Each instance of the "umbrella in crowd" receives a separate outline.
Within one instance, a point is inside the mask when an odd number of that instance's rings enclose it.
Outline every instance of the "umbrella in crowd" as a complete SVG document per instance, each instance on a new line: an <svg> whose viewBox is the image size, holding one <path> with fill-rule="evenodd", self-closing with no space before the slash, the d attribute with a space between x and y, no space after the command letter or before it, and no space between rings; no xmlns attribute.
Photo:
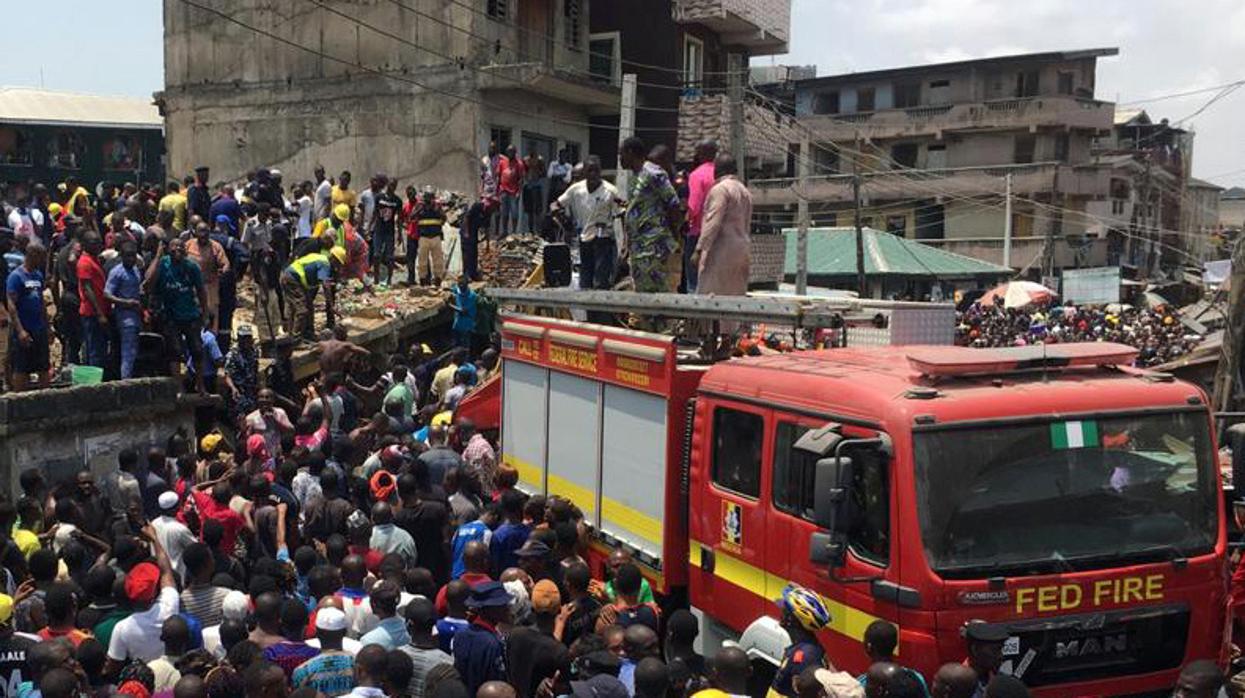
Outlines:
<svg viewBox="0 0 1245 698"><path fill-rule="evenodd" d="M1028 281L1012 281L1001 284L982 296L978 301L981 305L987 306L996 304L996 298L1002 298L1004 307L1009 308L1019 308L1028 306L1032 304L1042 304L1049 303L1057 294L1041 284Z"/></svg>

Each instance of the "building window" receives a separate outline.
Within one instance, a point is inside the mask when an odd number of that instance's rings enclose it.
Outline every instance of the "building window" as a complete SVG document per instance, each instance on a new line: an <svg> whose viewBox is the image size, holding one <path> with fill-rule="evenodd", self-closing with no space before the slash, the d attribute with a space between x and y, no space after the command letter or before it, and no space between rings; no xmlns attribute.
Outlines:
<svg viewBox="0 0 1245 698"><path fill-rule="evenodd" d="M892 146L891 151L891 157L897 167L910 168L915 168L917 165L917 158L919 150L918 144L914 143L900 143Z"/></svg>
<svg viewBox="0 0 1245 698"><path fill-rule="evenodd" d="M1058 73L1058 93L1061 95L1072 95L1074 92L1074 73L1062 71Z"/></svg>
<svg viewBox="0 0 1245 698"><path fill-rule="evenodd" d="M894 85L894 104L895 108L908 108L920 106L921 82L901 82Z"/></svg>
<svg viewBox="0 0 1245 698"><path fill-rule="evenodd" d="M1125 208L1125 201L1117 199L1113 199L1111 203L1112 215L1123 215Z"/></svg>
<svg viewBox="0 0 1245 698"><path fill-rule="evenodd" d="M838 151L834 149L833 144L811 144L810 148L814 166L814 175L821 174L831 174L840 172L840 155Z"/></svg>
<svg viewBox="0 0 1245 698"><path fill-rule="evenodd" d="M684 36L684 51L683 70L685 87L700 87L703 80L704 48L704 41L689 35Z"/></svg>
<svg viewBox="0 0 1245 698"><path fill-rule="evenodd" d="M760 415L719 406L714 412L713 427L713 450L712 481L720 488L755 499L760 493L760 470L764 422Z"/></svg>
<svg viewBox="0 0 1245 698"><path fill-rule="evenodd" d="M11 165L32 165L31 139L28 131L14 127L0 126L0 164Z"/></svg>
<svg viewBox="0 0 1245 698"><path fill-rule="evenodd" d="M1034 135L1030 134L1015 135L1014 148L1013 163L1018 164L1026 164L1034 162L1034 158L1036 139Z"/></svg>
<svg viewBox="0 0 1245 698"><path fill-rule="evenodd" d="M497 144L498 152L504 154L506 150L512 142L512 129L501 127L491 127L490 132L490 142Z"/></svg>
<svg viewBox="0 0 1245 698"><path fill-rule="evenodd" d="M104 142L102 152L103 156L104 170L130 171L142 170L142 150L140 142L136 137L125 135L116 135Z"/></svg>
<svg viewBox="0 0 1245 698"><path fill-rule="evenodd" d="M591 34L589 44L589 74L594 81L616 85L621 84L621 61L620 32L615 31L606 33Z"/></svg>
<svg viewBox="0 0 1245 698"><path fill-rule="evenodd" d="M508 0L487 0L487 14L491 17L505 20L508 15Z"/></svg>
<svg viewBox="0 0 1245 698"><path fill-rule="evenodd" d="M875 110L875 88L860 88L857 92L857 112L871 112Z"/></svg>
<svg viewBox="0 0 1245 698"><path fill-rule="evenodd" d="M926 169L942 169L947 167L946 146L942 144L932 144L927 146L926 159Z"/></svg>
<svg viewBox="0 0 1245 698"><path fill-rule="evenodd" d="M1027 71L1021 71L1016 74L1016 88L1015 97L1020 98L1033 97L1039 94L1039 70L1029 70Z"/></svg>
<svg viewBox="0 0 1245 698"><path fill-rule="evenodd" d="M1069 134L1065 133L1059 133L1055 135L1054 150L1054 159L1060 162L1068 162L1069 158L1070 140Z"/></svg>
<svg viewBox="0 0 1245 698"><path fill-rule="evenodd" d="M573 165L581 162L581 147L579 142L566 141L563 147L567 154L567 161Z"/></svg>
<svg viewBox="0 0 1245 698"><path fill-rule="evenodd" d="M57 132L47 143L47 166L52 168L67 169L77 169L81 168L85 153L85 149L81 138L77 133L69 132Z"/></svg>
<svg viewBox="0 0 1245 698"><path fill-rule="evenodd" d="M932 105L938 105L950 103L950 80L936 80L928 83L928 103Z"/></svg>
<svg viewBox="0 0 1245 698"><path fill-rule="evenodd" d="M581 17L582 11L581 4L581 0L564 0L564 15L565 41L568 47L574 49L579 49L581 45Z"/></svg>
<svg viewBox="0 0 1245 698"><path fill-rule="evenodd" d="M906 237L906 225L907 217L904 215L890 215L886 217L886 232L902 237Z"/></svg>
<svg viewBox="0 0 1245 698"><path fill-rule="evenodd" d="M840 94L836 91L824 92L815 94L813 98L813 114L838 114L840 111Z"/></svg>

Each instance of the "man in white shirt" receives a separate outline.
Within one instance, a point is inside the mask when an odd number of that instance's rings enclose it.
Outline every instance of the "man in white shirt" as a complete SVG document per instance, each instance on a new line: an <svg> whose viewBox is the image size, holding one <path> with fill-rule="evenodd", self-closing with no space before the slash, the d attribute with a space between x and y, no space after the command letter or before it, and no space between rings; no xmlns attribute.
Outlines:
<svg viewBox="0 0 1245 698"><path fill-rule="evenodd" d="M295 192L296 196L295 202L297 217L296 237L300 240L311 236L313 225L314 205L312 195L313 191L309 184L298 187Z"/></svg>
<svg viewBox="0 0 1245 698"><path fill-rule="evenodd" d="M157 538L169 557L174 572L178 579L185 580L185 570L181 555L188 545L196 542L196 538L186 525L176 519L175 514L180 501L176 493L170 490L160 494L157 501L162 515L152 520L151 524Z"/></svg>
<svg viewBox="0 0 1245 698"><path fill-rule="evenodd" d="M574 183L551 205L551 210L555 215L568 210L574 229L579 232L580 248L580 289L610 289L613 285L617 248L613 237L614 221L619 212L617 188L602 179L600 159L595 156L588 156L584 166L585 179Z"/></svg>
<svg viewBox="0 0 1245 698"><path fill-rule="evenodd" d="M318 221L329 217L330 208L332 203L331 199L333 185L326 177L323 165L318 165L313 169L317 184L314 193L314 221Z"/></svg>
<svg viewBox="0 0 1245 698"><path fill-rule="evenodd" d="M15 237L25 237L29 239L38 239L39 233L44 227L44 216L40 210L28 207L24 191L18 193L18 203L8 215L8 227L12 230Z"/></svg>
<svg viewBox="0 0 1245 698"><path fill-rule="evenodd" d="M251 609L249 596L240 590L232 590L224 598L221 611L223 617L222 624L226 621L244 622ZM223 658L227 652L221 643L221 624L206 627L202 629L203 644L204 648L217 658Z"/></svg>
<svg viewBox="0 0 1245 698"><path fill-rule="evenodd" d="M179 598L170 561L154 530L149 524L143 528L143 536L153 545L158 565L145 561L133 567L126 576L124 584L126 596L134 610L131 615L117 623L112 634L107 652L106 674L115 675L122 665L131 660L150 662L164 654L164 644L161 638L164 621L178 612Z"/></svg>

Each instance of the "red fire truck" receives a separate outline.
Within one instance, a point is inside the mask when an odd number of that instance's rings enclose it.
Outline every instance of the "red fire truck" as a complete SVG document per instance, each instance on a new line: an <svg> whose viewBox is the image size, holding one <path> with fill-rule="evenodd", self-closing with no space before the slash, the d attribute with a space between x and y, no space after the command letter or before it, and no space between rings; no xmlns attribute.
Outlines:
<svg viewBox="0 0 1245 698"><path fill-rule="evenodd" d="M478 414L499 403L503 461L518 469L524 489L566 496L578 505L592 529L595 566L613 546L628 546L653 585L671 604L688 603L700 619L706 652L729 638L758 658L776 663L788 641L773 603L789 581L814 589L825 598L834 620L821 639L836 666L857 673L867 669L862 633L879 618L899 627L899 660L930 678L942 663L964 658L963 625L974 619L1006 628L1004 668L1045 696L1126 694L1171 687L1182 664L1199 657L1226 661L1226 537L1211 418L1205 394L1191 385L1130 367L1134 349L1106 343L986 350L941 346L889 346L793 352L707 364L683 359L672 337L564 320L511 314L503 320L503 376L462 406Z"/></svg>

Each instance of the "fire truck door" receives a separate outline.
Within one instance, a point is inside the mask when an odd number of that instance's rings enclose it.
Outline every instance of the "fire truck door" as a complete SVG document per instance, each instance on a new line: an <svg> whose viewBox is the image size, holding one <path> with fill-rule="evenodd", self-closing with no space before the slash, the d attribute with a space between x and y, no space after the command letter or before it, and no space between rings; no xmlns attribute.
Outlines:
<svg viewBox="0 0 1245 698"><path fill-rule="evenodd" d="M875 598L870 583L845 583L835 580L879 578L884 581L898 579L898 570L891 551L890 463L885 455L873 450L844 450L854 461L856 473L849 493L861 511L857 524L848 534L849 550L843 567L836 569L833 576L825 565L810 562L810 536L819 530L815 522L814 508L816 455L792 447L807 430L823 425L797 416L775 413L771 465L772 502L775 510L769 522L769 541L777 553L770 558L771 572L782 579L817 590L826 601L832 617L830 628L823 636L823 646L845 666L868 666L861 641L868 625L879 618L899 625L899 608L892 599Z"/></svg>
<svg viewBox="0 0 1245 698"><path fill-rule="evenodd" d="M705 463L700 472L703 484L697 487L698 503L692 507L695 517L689 549L692 601L694 605L737 631L741 631L760 615L768 611L778 590L769 588L766 556L776 553L767 543L766 493L763 481L764 444L771 411L747 404L715 401L708 405L706 419L710 432L702 443Z"/></svg>

